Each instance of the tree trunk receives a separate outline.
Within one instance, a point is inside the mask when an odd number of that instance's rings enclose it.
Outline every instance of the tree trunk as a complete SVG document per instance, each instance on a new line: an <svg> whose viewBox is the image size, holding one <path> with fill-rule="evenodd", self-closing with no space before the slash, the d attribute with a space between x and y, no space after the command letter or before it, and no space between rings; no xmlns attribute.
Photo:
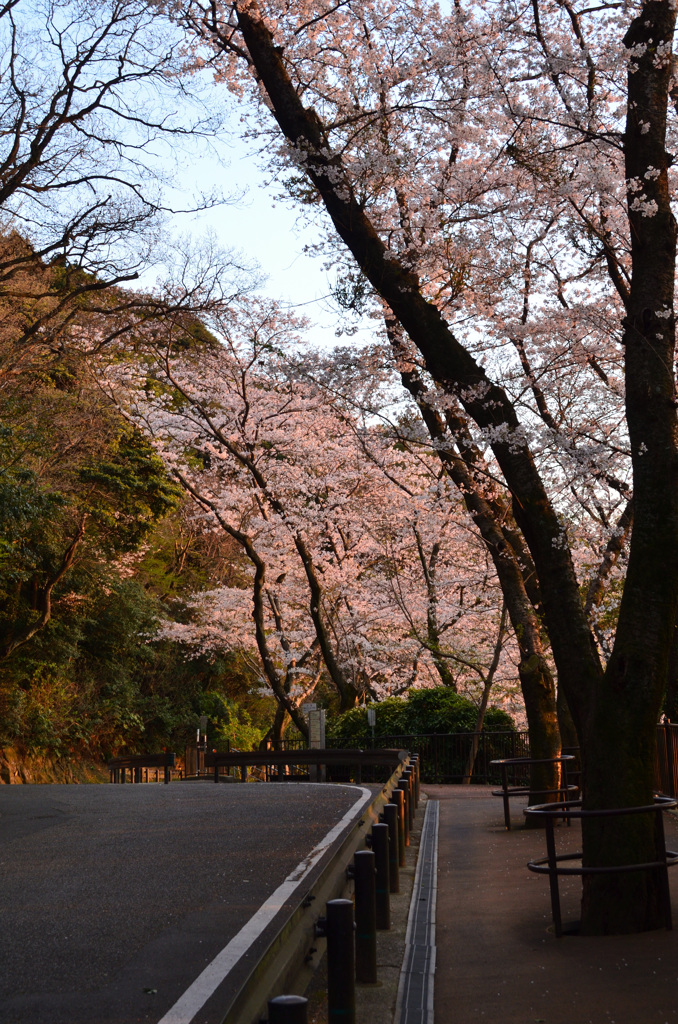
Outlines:
<svg viewBox="0 0 678 1024"><path fill-rule="evenodd" d="M583 749L588 752L583 762L585 808L636 807L651 804L654 781L656 723L652 718L644 723L630 721L627 708L609 708L591 722L584 738ZM624 934L650 930L664 925L660 880L657 872L640 872L584 876L581 912L581 933L587 935ZM656 861L664 852L657 849L655 834L655 814L643 814L583 819L583 864L596 867Z"/></svg>
<svg viewBox="0 0 678 1024"><path fill-rule="evenodd" d="M357 706L359 697L358 691L346 677L335 655L322 612L323 592L313 560L301 535L297 534L294 539L297 550L300 555L309 586L310 594L309 612L314 625L316 637L328 672L340 696L340 713L349 710Z"/></svg>
<svg viewBox="0 0 678 1024"><path fill-rule="evenodd" d="M482 696L475 725L475 729L463 778L461 783L470 785L479 747L480 739L495 673L498 667L501 654L506 626L507 611L505 601L502 606L499 628L492 661L484 681Z"/></svg>
<svg viewBox="0 0 678 1024"><path fill-rule="evenodd" d="M504 605L514 630L520 653L519 675L528 723L531 756L538 758L552 758L560 755L561 743L557 718L555 684L542 647L540 622L534 605L528 594L524 573L509 538L509 532L498 525L507 519L506 509L497 509L497 498L483 494L482 474L476 464L477 455L460 419L449 412L446 423L428 400L426 388L417 371L409 370L400 374L403 384L416 401L441 462L456 485L492 559L504 597ZM560 781L559 766L555 764L533 765L530 775L530 803L542 803L557 799L544 791L556 789ZM394 349L398 344L398 332L387 316L387 331ZM456 427L458 436L456 450L452 445L449 434ZM529 825L539 825L537 818L527 819Z"/></svg>
<svg viewBox="0 0 678 1024"><path fill-rule="evenodd" d="M291 719L286 710L282 704L278 704L276 710L273 723L270 730L273 749L277 751L282 750L282 741L287 727Z"/></svg>
<svg viewBox="0 0 678 1024"><path fill-rule="evenodd" d="M563 751L570 753L575 749L580 748L580 742L568 704L563 689L560 685L557 690L556 705L560 736Z"/></svg>
<svg viewBox="0 0 678 1024"><path fill-rule="evenodd" d="M678 621L674 626L672 637L667 676L667 682L663 705L663 710L668 720L672 722L678 722Z"/></svg>
<svg viewBox="0 0 678 1024"><path fill-rule="evenodd" d="M677 13L669 0L647 1L629 28L623 44L634 53L629 65L625 154L631 236L632 274L623 339L626 351L626 411L633 465L634 515L627 573L613 651L606 671L586 712L577 723L583 749L584 807L593 809L644 806L652 803L657 720L665 687L678 599L678 447L673 366L675 342L673 306L676 256L676 229L668 181L669 158L665 148L667 107L672 61L660 57L663 48L671 48ZM659 927L664 923L660 908L660 881L656 872L583 876L582 929L585 934L627 933ZM600 866L647 862L657 859L653 814L583 820L584 865Z"/></svg>

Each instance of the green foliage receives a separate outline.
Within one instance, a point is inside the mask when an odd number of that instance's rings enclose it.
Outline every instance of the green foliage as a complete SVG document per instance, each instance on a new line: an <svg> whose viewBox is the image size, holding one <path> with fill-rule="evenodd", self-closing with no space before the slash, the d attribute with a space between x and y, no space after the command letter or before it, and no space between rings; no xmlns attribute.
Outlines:
<svg viewBox="0 0 678 1024"><path fill-rule="evenodd" d="M207 659L185 659L178 645L153 639L159 615L164 610L155 597L133 580L98 577L96 586L50 624L0 669L0 745L20 742L25 749L67 756L109 756L124 750L154 752L168 747L182 753L185 743L194 737L200 715L207 714L209 741L217 745L228 739L233 746L256 746L271 718L270 704L248 697L254 681L234 654L210 663Z"/></svg>
<svg viewBox="0 0 678 1024"><path fill-rule="evenodd" d="M34 573L44 568L47 553L55 532L59 532L62 515L66 500L62 495L46 492L39 485L33 471L0 465L0 600L8 600L11 589L31 578ZM4 430L5 437L11 432Z"/></svg>
<svg viewBox="0 0 678 1024"><path fill-rule="evenodd" d="M262 725L256 727L248 710L242 707L234 700L228 698L221 693L210 690L201 694L198 703L200 714L208 717L207 733L209 745L217 749L226 749L228 744L232 748L246 750L256 749L266 730Z"/></svg>
<svg viewBox="0 0 678 1024"><path fill-rule="evenodd" d="M227 580L242 578L243 568L230 543L198 535L182 515L183 496L143 433L127 423L94 382L81 342L90 329L85 300L72 299L71 307L78 312L55 332L26 340L23 328L75 286L95 281L84 272L58 259L47 268L35 263L22 279L23 297L1 301L0 364L5 369L0 390L0 744L12 743L26 750L66 756L108 756L117 752L171 748L180 751L194 735L200 714L207 714L214 742L255 745L272 718L271 700L249 694L257 680L237 651L217 659L185 658L179 645L156 639L158 621L189 615L182 598ZM193 315L172 314L173 348L198 355L220 343ZM144 330L132 335L124 357L143 360ZM97 298L101 311L118 303L113 288Z"/></svg>
<svg viewBox="0 0 678 1024"><path fill-rule="evenodd" d="M446 687L429 689L414 689L405 697L394 697L366 705L376 711L375 736L386 735L417 735L471 732L476 728L477 708L475 704ZM359 745L371 739L371 728L367 725L367 708L355 708L327 720L327 738L348 745ZM515 728L513 721L504 710L490 706L486 712L484 728L489 731L511 730Z"/></svg>
<svg viewBox="0 0 678 1024"><path fill-rule="evenodd" d="M104 541L110 552L126 552L136 550L144 541L156 523L179 505L183 496L181 489L168 478L164 465L140 431L122 423L119 434L111 445L104 458L90 461L79 470L79 480L87 486L81 503L102 531Z"/></svg>

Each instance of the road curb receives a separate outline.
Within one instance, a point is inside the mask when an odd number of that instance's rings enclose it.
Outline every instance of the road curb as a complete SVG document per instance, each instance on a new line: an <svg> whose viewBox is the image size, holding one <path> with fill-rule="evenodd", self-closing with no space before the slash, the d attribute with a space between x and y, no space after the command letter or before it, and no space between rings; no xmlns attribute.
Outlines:
<svg viewBox="0 0 678 1024"><path fill-rule="evenodd" d="M360 819L346 835L340 845L320 871L302 900L273 938L223 1016L223 1024L256 1024L266 1015L267 1001L277 995L292 992L304 992L326 950L326 940L315 936L315 922L323 914L326 901L341 897L348 889L346 869L355 851L365 846L365 838L379 817L399 779L405 763L401 763L384 787L364 809Z"/></svg>

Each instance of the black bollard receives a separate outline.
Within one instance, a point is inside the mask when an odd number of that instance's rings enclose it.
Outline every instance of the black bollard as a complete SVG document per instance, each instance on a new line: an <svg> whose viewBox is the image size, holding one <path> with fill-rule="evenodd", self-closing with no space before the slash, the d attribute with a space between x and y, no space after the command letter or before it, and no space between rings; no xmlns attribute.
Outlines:
<svg viewBox="0 0 678 1024"><path fill-rule="evenodd" d="M405 867L404 810L404 793L397 787L393 790L390 801L396 806L397 813L398 833L398 858L400 867Z"/></svg>
<svg viewBox="0 0 678 1024"><path fill-rule="evenodd" d="M356 981L366 984L377 984L377 943L376 939L377 919L376 891L377 881L375 863L375 853L369 849L354 853L355 915L355 945Z"/></svg>
<svg viewBox="0 0 678 1024"><path fill-rule="evenodd" d="M421 774L421 760L419 755L417 755L415 763L416 775L416 782L417 804L419 803L421 794L420 792Z"/></svg>
<svg viewBox="0 0 678 1024"><path fill-rule="evenodd" d="M375 857L376 877L376 926L378 930L390 930L389 860L389 830L387 824L375 824L372 828L372 849Z"/></svg>
<svg viewBox="0 0 678 1024"><path fill-rule="evenodd" d="M326 903L327 964L328 976L328 1024L355 1024L355 965L353 904L351 900L335 899Z"/></svg>
<svg viewBox="0 0 678 1024"><path fill-rule="evenodd" d="M389 891L392 893L399 893L400 889L399 882L399 856L398 833L398 813L397 806L391 802L384 805L384 810L379 819L384 822L388 827L389 831Z"/></svg>
<svg viewBox="0 0 678 1024"><path fill-rule="evenodd" d="M280 995L268 1001L268 1024L307 1024L307 1012L308 1000L304 997L297 995Z"/></svg>
<svg viewBox="0 0 678 1024"><path fill-rule="evenodd" d="M408 779L401 777L398 783L398 788L403 792L404 802L404 839L406 847L410 845L410 831L409 820L410 822L409 791L410 785Z"/></svg>
<svg viewBox="0 0 678 1024"><path fill-rule="evenodd" d="M419 758L416 754L411 757L410 764L413 770L414 782L414 791L415 809L418 808L420 799L419 772Z"/></svg>
<svg viewBox="0 0 678 1024"><path fill-rule="evenodd" d="M415 804L415 780L413 768L409 767L403 771L402 778L406 780L408 784L408 808L409 828L410 834L413 830L414 826Z"/></svg>

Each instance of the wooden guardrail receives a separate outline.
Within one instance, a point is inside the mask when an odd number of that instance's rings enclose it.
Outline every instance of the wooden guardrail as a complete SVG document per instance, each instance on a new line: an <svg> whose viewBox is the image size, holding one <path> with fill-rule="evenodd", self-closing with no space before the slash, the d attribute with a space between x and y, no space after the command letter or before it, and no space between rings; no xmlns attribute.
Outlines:
<svg viewBox="0 0 678 1024"><path fill-rule="evenodd" d="M279 751L206 752L205 757L205 767L213 769L215 782L219 782L219 767L241 767L244 781L247 776L247 769L256 766L281 768L295 766L328 766L345 765L357 768L360 782L360 770L365 766L384 765L396 767L409 757L409 751L385 748L368 750L356 749L307 749Z"/></svg>
<svg viewBox="0 0 678 1024"><path fill-rule="evenodd" d="M130 782L142 782L141 773L144 768L164 769L164 783L169 784L172 770L176 765L176 754L164 752L159 754L152 754L130 755L111 759L107 763L110 774L110 782L115 783L126 783L126 771L130 769Z"/></svg>

